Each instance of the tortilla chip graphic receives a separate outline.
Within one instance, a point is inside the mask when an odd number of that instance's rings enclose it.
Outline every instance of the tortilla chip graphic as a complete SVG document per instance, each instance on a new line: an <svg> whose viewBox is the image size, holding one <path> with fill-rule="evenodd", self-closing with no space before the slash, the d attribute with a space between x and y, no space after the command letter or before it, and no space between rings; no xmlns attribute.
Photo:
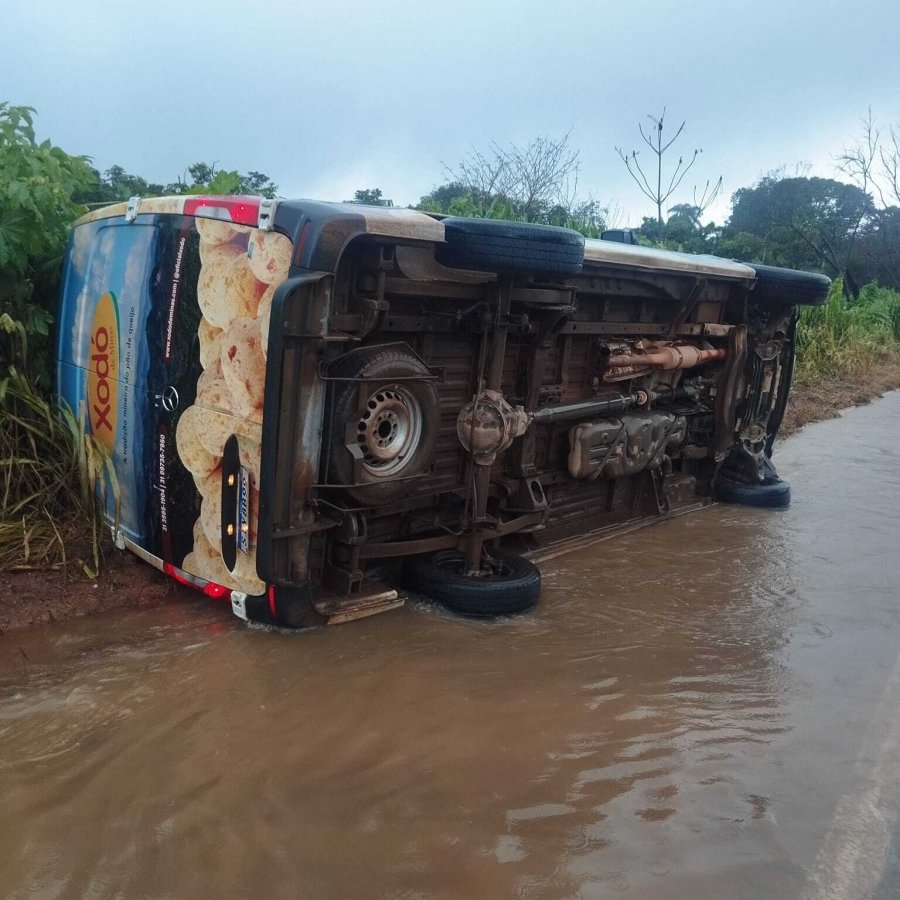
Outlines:
<svg viewBox="0 0 900 900"><path fill-rule="evenodd" d="M256 277L261 281L267 284L275 284L279 283L287 278L291 260L292 244L285 236L274 232L256 231L249 240L248 249L251 269Z"/></svg>
<svg viewBox="0 0 900 900"><path fill-rule="evenodd" d="M205 579L232 589L240 590L251 595L258 595L265 592L265 584L257 575L255 565L255 556L238 552L234 571L230 573L221 555L220 532L216 532L212 541L207 528L198 529L195 525L195 538L193 551L185 557L182 566L185 570ZM203 517L198 521L202 523Z"/></svg>
<svg viewBox="0 0 900 900"><path fill-rule="evenodd" d="M223 336L220 352L220 358L224 379L232 398L236 415L261 423L264 396L266 360L262 350L258 320L240 317L231 325Z"/></svg>
<svg viewBox="0 0 900 900"><path fill-rule="evenodd" d="M205 319L201 318L198 329L200 360L202 366L205 370L218 361L223 329L214 326Z"/></svg>
<svg viewBox="0 0 900 900"><path fill-rule="evenodd" d="M221 244L232 240L240 236L245 236L251 231L250 227L216 219L197 217L195 223L201 241L211 244Z"/></svg>
<svg viewBox="0 0 900 900"><path fill-rule="evenodd" d="M275 292L276 286L271 284L261 297L258 304L257 317L259 325L262 353L267 356L270 321L273 297Z"/></svg>
<svg viewBox="0 0 900 900"><path fill-rule="evenodd" d="M220 552L207 539L205 534L201 533L195 542L193 550L183 560L182 567L187 571L209 581L234 589L242 589L237 581L229 571L226 566Z"/></svg>
<svg viewBox="0 0 900 900"><path fill-rule="evenodd" d="M200 241L199 246L199 252L202 266L213 264L226 264L246 255L247 251L246 240L236 242L229 242L218 244Z"/></svg>
<svg viewBox="0 0 900 900"><path fill-rule="evenodd" d="M201 269L198 284L198 300L203 316L197 330L203 371L198 380L195 404L183 412L175 438L180 458L192 475L201 498L200 514L194 525L193 550L184 558L183 568L203 579L251 594L263 594L266 584L256 576L255 550L259 495L261 426L266 364L265 356L273 295L278 284L288 276L292 244L284 235L263 232L219 220L195 218L200 238ZM249 521L251 554L238 553L234 571L229 573L221 554L221 460L227 440L233 434L238 436L240 461L250 472Z"/></svg>
<svg viewBox="0 0 900 900"><path fill-rule="evenodd" d="M265 291L265 285L258 281L250 268L249 261L245 255L227 253L215 258L201 267L197 290L198 301L204 318L213 326L225 329L238 317L256 317L260 295Z"/></svg>
<svg viewBox="0 0 900 900"><path fill-rule="evenodd" d="M202 423L198 421L198 413L202 412L199 407L193 406L186 409L179 418L176 430L176 445L179 457L184 465L198 481L208 478L220 465L220 454L210 453L204 446L201 440L202 430Z"/></svg>
<svg viewBox="0 0 900 900"><path fill-rule="evenodd" d="M221 458L228 438L233 434L238 435L242 462L252 468L244 459L245 455L252 461L254 451L258 456L261 437L261 426L222 412L195 405L185 411L183 418L189 415L191 428L196 431L197 439L206 452L217 458ZM259 472L257 462L255 471Z"/></svg>
<svg viewBox="0 0 900 900"><path fill-rule="evenodd" d="M231 573L233 581L237 583L238 589L249 595L265 594L266 584L257 576L255 555L248 555L238 551L234 572Z"/></svg>
<svg viewBox="0 0 900 900"><path fill-rule="evenodd" d="M197 386L196 404L212 410L217 410L230 415L237 415L237 409L228 386L224 378L220 358L215 363L205 370L198 379Z"/></svg>

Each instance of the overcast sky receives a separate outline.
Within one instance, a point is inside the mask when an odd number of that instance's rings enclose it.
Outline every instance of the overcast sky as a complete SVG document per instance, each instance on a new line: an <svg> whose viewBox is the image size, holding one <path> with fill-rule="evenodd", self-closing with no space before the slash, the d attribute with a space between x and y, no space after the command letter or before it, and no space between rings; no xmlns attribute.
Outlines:
<svg viewBox="0 0 900 900"><path fill-rule="evenodd" d="M900 2L896 0L753 0L684 0L471 2L391 0L341 2L196 0L105 3L92 0L0 0L0 99L38 109L38 132L71 153L88 154L101 171L115 163L152 181L171 181L195 160L217 161L222 168L266 172L285 196L345 200L358 188L379 187L398 204L412 203L445 179L442 163L453 166L472 148L566 135L581 155L581 192L619 206L630 225L653 211L628 178L613 147L638 148L637 121L667 105L671 124L688 121L678 149L705 151L676 201L689 201L693 182L724 175L726 196L774 168L809 161L813 174L833 176L833 156L852 140L869 105L883 123L900 123ZM720 221L728 203L713 210Z"/></svg>

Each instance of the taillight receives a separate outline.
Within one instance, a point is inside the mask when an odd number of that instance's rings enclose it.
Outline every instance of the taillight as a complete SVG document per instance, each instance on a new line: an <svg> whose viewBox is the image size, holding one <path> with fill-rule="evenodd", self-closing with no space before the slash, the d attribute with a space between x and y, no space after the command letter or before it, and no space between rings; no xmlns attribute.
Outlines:
<svg viewBox="0 0 900 900"><path fill-rule="evenodd" d="M202 592L213 599L222 600L230 600L231 590L223 585L207 581L183 571L170 563L164 563L163 569L165 574L181 584Z"/></svg>
<svg viewBox="0 0 900 900"><path fill-rule="evenodd" d="M206 595L216 599L223 599L227 598L230 600L231 590L221 585L210 582L207 582L203 590Z"/></svg>
<svg viewBox="0 0 900 900"><path fill-rule="evenodd" d="M259 220L260 199L256 197L237 195L235 196L202 196L185 199L184 211L186 215L199 215L211 218L218 218L235 223L257 227ZM222 211L228 215L224 215L215 211Z"/></svg>

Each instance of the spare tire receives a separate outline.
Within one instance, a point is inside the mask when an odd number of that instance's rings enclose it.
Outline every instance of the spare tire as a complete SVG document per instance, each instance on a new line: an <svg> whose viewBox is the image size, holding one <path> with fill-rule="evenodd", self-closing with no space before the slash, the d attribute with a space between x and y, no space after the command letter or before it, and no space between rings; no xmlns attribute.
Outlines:
<svg viewBox="0 0 900 900"><path fill-rule="evenodd" d="M405 582L410 589L423 593L450 609L466 616L486 618L525 612L536 605L540 596L541 574L534 564L520 556L504 551L486 551L485 555L492 563L492 572L478 576L465 575L465 557L460 551L446 550L426 556L409 557L406 561L404 569Z"/></svg>
<svg viewBox="0 0 900 900"><path fill-rule="evenodd" d="M331 484L342 485L349 496L363 505L372 506L385 504L401 498L414 489L410 477L425 473L431 466L440 423L439 401L426 366L408 351L394 345L352 352L335 364L329 374L335 379L335 398L331 408L329 478Z"/></svg>
<svg viewBox="0 0 900 900"><path fill-rule="evenodd" d="M753 263L748 263L756 271L756 283L750 295L751 301L789 305L823 305L827 300L832 282L826 275Z"/></svg>
<svg viewBox="0 0 900 900"><path fill-rule="evenodd" d="M495 220L452 217L442 220L446 242L437 246L435 256L440 263L449 267L504 273L562 275L575 275L581 271L584 254L584 236L573 230L559 227Z"/></svg>

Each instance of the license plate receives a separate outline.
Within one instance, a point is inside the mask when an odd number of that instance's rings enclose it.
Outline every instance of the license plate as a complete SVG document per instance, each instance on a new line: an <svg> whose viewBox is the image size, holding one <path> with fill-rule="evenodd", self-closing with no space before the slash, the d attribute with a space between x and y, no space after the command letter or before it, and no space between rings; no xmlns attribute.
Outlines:
<svg viewBox="0 0 900 900"><path fill-rule="evenodd" d="M237 510L237 547L246 554L250 554L250 528L249 513L250 491L250 472L246 466L241 465L239 472L239 486Z"/></svg>

